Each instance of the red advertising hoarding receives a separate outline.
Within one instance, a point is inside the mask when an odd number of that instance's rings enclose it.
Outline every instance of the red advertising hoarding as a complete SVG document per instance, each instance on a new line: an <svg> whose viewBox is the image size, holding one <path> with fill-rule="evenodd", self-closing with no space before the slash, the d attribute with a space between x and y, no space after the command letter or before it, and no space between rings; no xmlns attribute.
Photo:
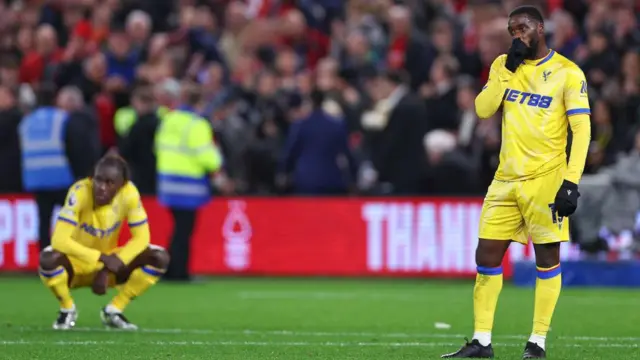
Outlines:
<svg viewBox="0 0 640 360"><path fill-rule="evenodd" d="M477 228L481 207L481 199L415 198L258 198L224 199L220 198L213 201L201 210L192 240L191 270L197 274L240 274L298 276L414 276L437 277L470 277L475 275L474 253L477 240ZM11 196L0 198L0 270L35 270L37 266L37 253L38 221L36 204L30 197ZM170 240L173 225L170 213L152 198L145 198L144 204L148 213L153 243L165 247ZM532 257L531 248L513 244L505 262L505 274L510 275L510 264L514 261ZM564 259L577 257L577 249L567 244L562 251ZM128 231L124 230L121 238L126 239Z"/></svg>

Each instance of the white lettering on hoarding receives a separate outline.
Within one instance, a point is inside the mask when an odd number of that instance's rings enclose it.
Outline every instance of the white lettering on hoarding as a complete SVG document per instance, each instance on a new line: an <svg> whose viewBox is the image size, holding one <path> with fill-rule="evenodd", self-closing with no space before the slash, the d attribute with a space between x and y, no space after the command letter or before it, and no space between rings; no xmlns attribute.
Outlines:
<svg viewBox="0 0 640 360"><path fill-rule="evenodd" d="M29 265L29 244L38 242L38 229L39 225L37 204L30 200L18 200L15 204L15 216L16 226L15 230L14 259L17 265L23 267Z"/></svg>
<svg viewBox="0 0 640 360"><path fill-rule="evenodd" d="M4 243L5 244L13 240L14 227L14 223L13 210L10 202L5 200L0 200L0 267L5 263Z"/></svg>
<svg viewBox="0 0 640 360"><path fill-rule="evenodd" d="M481 204L451 203L438 204L427 202L416 204L408 203L368 203L363 206L362 213L367 226L367 261L369 270L376 271L386 270L400 272L415 271L474 272L475 262L472 256L477 242L477 228Z"/></svg>
<svg viewBox="0 0 640 360"><path fill-rule="evenodd" d="M481 203L448 202L440 203L426 201L416 204L411 202L399 203L370 202L362 206L362 216L366 223L367 233L367 263L369 271L414 272L424 271L450 273L475 273L475 250L478 239L478 227L481 211ZM509 262L526 261L534 261L535 257L533 245L530 241L526 247L516 244L509 247ZM561 245L561 261L579 259L579 248L571 243Z"/></svg>
<svg viewBox="0 0 640 360"><path fill-rule="evenodd" d="M13 256L13 260L18 267L27 267L29 264L29 249L31 244L39 242L39 221L37 204L32 199L22 199L13 201L5 200L0 200L0 267L4 265L7 261L7 256ZM13 255L6 254L4 245L9 243L13 243ZM56 214L56 210L54 210L54 217Z"/></svg>
<svg viewBox="0 0 640 360"><path fill-rule="evenodd" d="M417 248L416 251L416 263L414 264L414 268L421 269L426 269L430 271L434 271L438 269L439 263L436 241L436 227L432 225L436 224L436 212L435 205L430 203L423 203L418 206L417 214L418 213L416 228L417 226L416 241Z"/></svg>
<svg viewBox="0 0 640 360"><path fill-rule="evenodd" d="M387 215L387 265L390 270L395 271L399 270L406 271L410 271L414 266L413 258L414 254L412 242L413 242L413 208L412 204L389 204Z"/></svg>
<svg viewBox="0 0 640 360"><path fill-rule="evenodd" d="M379 271L383 269L383 233L383 222L386 215L386 205L383 203L369 203L362 208L362 215L367 224L367 237L368 241L367 248L367 263L370 270Z"/></svg>

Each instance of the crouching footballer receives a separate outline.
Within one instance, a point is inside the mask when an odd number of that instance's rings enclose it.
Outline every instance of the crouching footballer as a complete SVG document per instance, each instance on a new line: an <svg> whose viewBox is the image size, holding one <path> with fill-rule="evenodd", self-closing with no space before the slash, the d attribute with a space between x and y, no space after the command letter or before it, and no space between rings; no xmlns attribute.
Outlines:
<svg viewBox="0 0 640 360"><path fill-rule="evenodd" d="M131 323L122 313L131 300L141 295L159 280L169 263L169 256L164 249L150 244L150 232L145 211L137 188L130 182L127 163L118 156L109 155L99 160L92 177L81 180L71 186L63 207L59 214L52 237L52 245L41 252L39 274L44 285L52 291L60 305L59 314L53 325L53 329L66 330L75 326L78 313L69 289L91 286L95 294L104 295L108 288L116 286L118 294L100 312L102 322L109 327L126 330L136 330L137 326ZM126 218L132 235L130 240L122 247L117 246L120 231Z"/></svg>

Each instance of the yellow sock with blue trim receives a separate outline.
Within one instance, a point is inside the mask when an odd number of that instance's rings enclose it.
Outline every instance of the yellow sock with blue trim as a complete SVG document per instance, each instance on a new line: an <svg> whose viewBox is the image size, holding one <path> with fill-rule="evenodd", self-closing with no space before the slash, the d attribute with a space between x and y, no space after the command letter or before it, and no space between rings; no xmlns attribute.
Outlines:
<svg viewBox="0 0 640 360"><path fill-rule="evenodd" d="M494 268L477 266L477 275L474 290L474 334L473 339L478 340L482 346L488 346L491 342L491 334L498 300L503 284L503 272L502 267L498 267Z"/></svg>
<svg viewBox="0 0 640 360"><path fill-rule="evenodd" d="M161 278L165 271L145 264L145 266L135 269L131 274L127 282L121 286L118 293L107 308L107 312L122 312L133 299L141 295Z"/></svg>
<svg viewBox="0 0 640 360"><path fill-rule="evenodd" d="M545 348L546 337L549 330L551 321L561 290L562 285L561 268L560 264L549 268L537 267L537 277L535 293L535 303L532 334L529 341L535 343L542 348Z"/></svg>
<svg viewBox="0 0 640 360"><path fill-rule="evenodd" d="M39 275L44 285L50 289L59 301L61 310L72 310L75 308L73 300L71 296L68 282L69 278L67 271L63 266L60 266L52 270L47 270L39 269Z"/></svg>

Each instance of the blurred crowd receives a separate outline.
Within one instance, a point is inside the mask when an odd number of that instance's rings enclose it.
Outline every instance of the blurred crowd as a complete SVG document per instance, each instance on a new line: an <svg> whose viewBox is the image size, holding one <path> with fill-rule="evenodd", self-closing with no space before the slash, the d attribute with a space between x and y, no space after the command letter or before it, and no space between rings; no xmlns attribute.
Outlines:
<svg viewBox="0 0 640 360"><path fill-rule="evenodd" d="M86 164L107 151L117 151L129 161L135 181L144 193L155 192L154 134L162 119L163 110L188 106L210 120L226 163L216 178L218 191L228 194L447 194L482 195L493 177L500 147L500 114L480 123L474 111L474 98L487 79L489 66L510 45L506 14L520 4L536 5L545 13L549 46L580 65L587 77L592 105L592 142L584 176L605 199L617 180L591 180L589 175L640 171L640 141L635 141L640 130L640 6L634 0L403 0L4 0L0 2L0 166L5 174L0 180L0 192L21 192L18 126L23 115L48 101L85 119L80 131L86 144L77 150ZM584 238L602 238L600 226ZM628 205L635 217L640 201Z"/></svg>

